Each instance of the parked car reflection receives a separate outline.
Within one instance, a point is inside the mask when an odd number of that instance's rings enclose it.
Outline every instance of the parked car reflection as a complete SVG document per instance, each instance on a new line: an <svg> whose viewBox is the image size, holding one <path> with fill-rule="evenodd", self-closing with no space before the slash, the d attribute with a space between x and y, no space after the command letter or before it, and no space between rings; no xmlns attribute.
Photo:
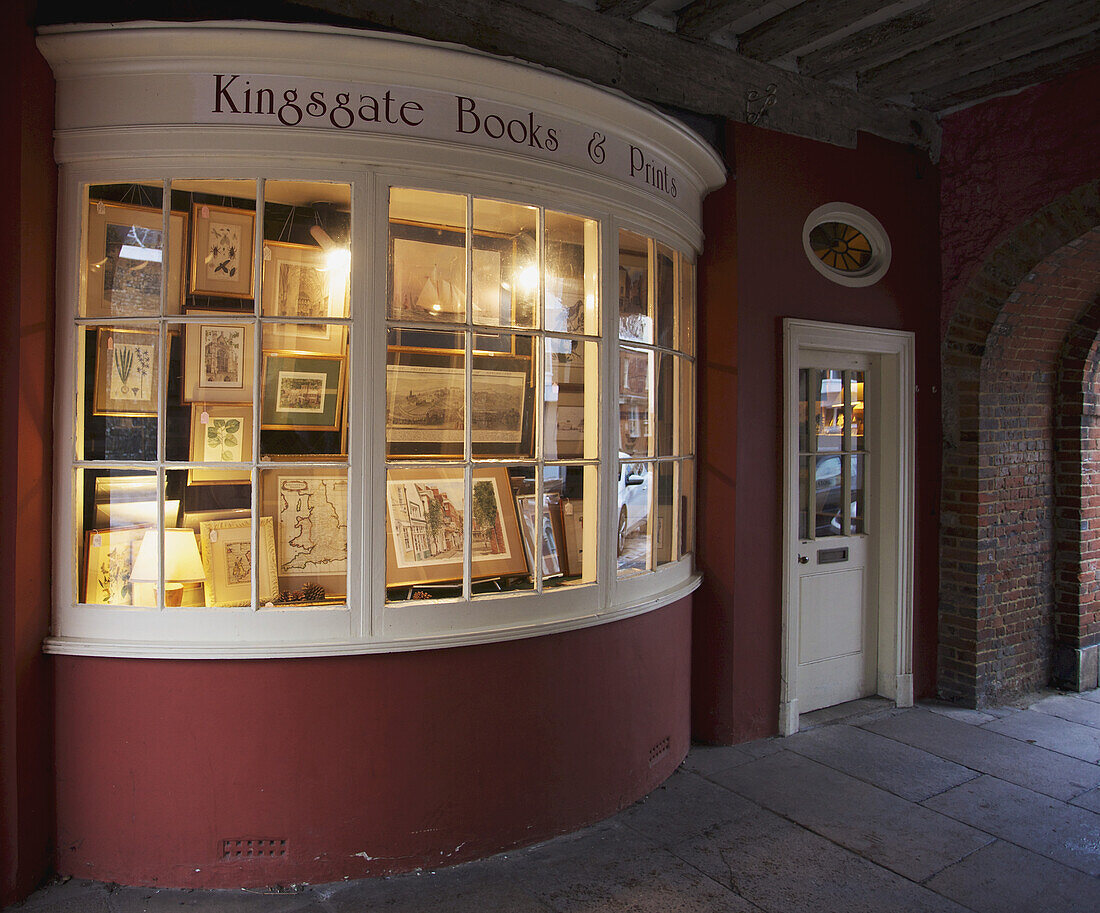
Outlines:
<svg viewBox="0 0 1100 913"><path fill-rule="evenodd" d="M629 454L620 452L620 465L618 483L618 500L620 505L618 519L618 551L620 558L620 567L633 566L632 562L624 565L623 560L629 558L631 562L640 557L641 567L645 567L646 536L650 502L650 467L644 462L624 462L629 459ZM641 555L633 555L636 550Z"/></svg>

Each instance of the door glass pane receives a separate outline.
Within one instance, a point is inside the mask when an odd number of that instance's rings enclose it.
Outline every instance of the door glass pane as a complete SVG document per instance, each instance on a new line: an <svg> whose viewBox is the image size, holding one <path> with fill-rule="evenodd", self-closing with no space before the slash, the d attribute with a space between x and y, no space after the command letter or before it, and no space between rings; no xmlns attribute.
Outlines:
<svg viewBox="0 0 1100 913"><path fill-rule="evenodd" d="M843 534L842 522L843 498L843 466L842 457L837 455L815 457L815 489L816 493L815 524L815 537L839 536Z"/></svg>
<svg viewBox="0 0 1100 913"><path fill-rule="evenodd" d="M821 452L842 450L845 418L844 411L844 396L842 372L833 370L821 370L814 373L818 375L817 387L813 392L815 400L814 418L817 437L817 450Z"/></svg>
<svg viewBox="0 0 1100 913"><path fill-rule="evenodd" d="M798 518L798 535L800 539L809 539L809 485L811 457L800 455L798 471L798 495L799 499Z"/></svg>
<svg viewBox="0 0 1100 913"><path fill-rule="evenodd" d="M798 377L798 393L799 399L798 422L798 448L800 452L806 452L810 450L810 443L809 424L810 416L808 394L811 373L809 369L800 369Z"/></svg>
<svg viewBox="0 0 1100 913"><path fill-rule="evenodd" d="M865 455L860 454L848 457L850 476L850 490L849 509L850 529L851 535L858 535L866 532L865 524L866 508L864 491L865 487L864 470L866 462Z"/></svg>
<svg viewBox="0 0 1100 913"><path fill-rule="evenodd" d="M851 414L852 450L864 450L864 372L860 371L848 372L850 393Z"/></svg>

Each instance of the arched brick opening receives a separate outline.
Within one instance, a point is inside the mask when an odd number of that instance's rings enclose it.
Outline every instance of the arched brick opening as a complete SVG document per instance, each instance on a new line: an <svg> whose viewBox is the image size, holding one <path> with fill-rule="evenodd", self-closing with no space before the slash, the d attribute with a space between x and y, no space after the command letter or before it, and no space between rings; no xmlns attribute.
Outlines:
<svg viewBox="0 0 1100 913"><path fill-rule="evenodd" d="M1055 458L1055 592L1053 678L1056 684L1076 691L1098 687L1098 657L1100 653L1100 300L1096 300L1069 332L1062 349L1057 389L1054 436Z"/></svg>
<svg viewBox="0 0 1100 913"><path fill-rule="evenodd" d="M1010 234L987 259L965 289L954 312L943 343L943 396L944 452L941 529L938 685L941 696L971 706L991 705L1051 681L1054 634L1055 388L1064 344L1100 290L1100 181L1094 181L1050 203Z"/></svg>

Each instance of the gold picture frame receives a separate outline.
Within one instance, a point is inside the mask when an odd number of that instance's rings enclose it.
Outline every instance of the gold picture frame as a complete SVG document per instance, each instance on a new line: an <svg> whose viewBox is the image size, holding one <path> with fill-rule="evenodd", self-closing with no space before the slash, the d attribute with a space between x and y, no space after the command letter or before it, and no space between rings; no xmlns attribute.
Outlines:
<svg viewBox="0 0 1100 913"><path fill-rule="evenodd" d="M89 199L85 234L84 317L142 316L157 317L161 312L161 276L165 254L163 242L163 213L160 208L139 206ZM180 314L184 293L184 243L188 218L186 213L172 211L169 216L169 239L167 255L169 273L166 289L165 314ZM149 256L140 256L145 250Z"/></svg>
<svg viewBox="0 0 1100 913"><path fill-rule="evenodd" d="M83 587L84 603L91 605L133 605L133 586L130 576L138 547L150 527L144 525L104 530L90 530L85 533Z"/></svg>
<svg viewBox="0 0 1100 913"><path fill-rule="evenodd" d="M190 281L190 294L248 299L253 298L254 267L253 256L255 211L195 202L192 208L192 235Z"/></svg>
<svg viewBox="0 0 1100 913"><path fill-rule="evenodd" d="M254 323L250 321L222 321L217 318L230 315L225 312L207 312L211 320L198 323L187 323L184 328L183 381L181 389L181 400L186 403L251 403L254 379Z"/></svg>
<svg viewBox="0 0 1100 913"><path fill-rule="evenodd" d="M349 313L350 287L350 273L344 272L343 289L333 289L330 258L321 247L265 240L261 305L263 314L268 317L345 319ZM344 354L346 329L342 324L290 323L265 325L263 347L267 350L291 351L312 354Z"/></svg>
<svg viewBox="0 0 1100 913"><path fill-rule="evenodd" d="M157 329L124 329L116 327L99 327L96 334L95 379L93 401L93 413L98 416L156 416L160 360L160 335Z"/></svg>
<svg viewBox="0 0 1100 913"><path fill-rule="evenodd" d="M205 597L207 607L247 606L251 604L251 536L252 522L250 518L200 522L200 551L206 577ZM272 517L260 517L259 540L260 559L257 584L258 603L262 605L279 597L278 582L275 572L275 550Z"/></svg>

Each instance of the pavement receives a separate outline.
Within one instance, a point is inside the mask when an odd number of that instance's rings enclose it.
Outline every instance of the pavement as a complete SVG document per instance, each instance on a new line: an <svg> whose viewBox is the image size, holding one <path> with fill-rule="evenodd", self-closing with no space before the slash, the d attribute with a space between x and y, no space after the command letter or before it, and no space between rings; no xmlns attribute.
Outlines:
<svg viewBox="0 0 1100 913"><path fill-rule="evenodd" d="M975 712L930 702L902 711L881 699L868 699L802 716L799 734L723 748L695 746L677 772L656 791L609 820L542 844L451 868L388 878L254 890L213 891L128 888L74 879L56 881L7 911L23 913L253 913L750 913L863 913L1093 913L1100 910L1100 692L1073 694L1047 692L1010 707Z"/></svg>

